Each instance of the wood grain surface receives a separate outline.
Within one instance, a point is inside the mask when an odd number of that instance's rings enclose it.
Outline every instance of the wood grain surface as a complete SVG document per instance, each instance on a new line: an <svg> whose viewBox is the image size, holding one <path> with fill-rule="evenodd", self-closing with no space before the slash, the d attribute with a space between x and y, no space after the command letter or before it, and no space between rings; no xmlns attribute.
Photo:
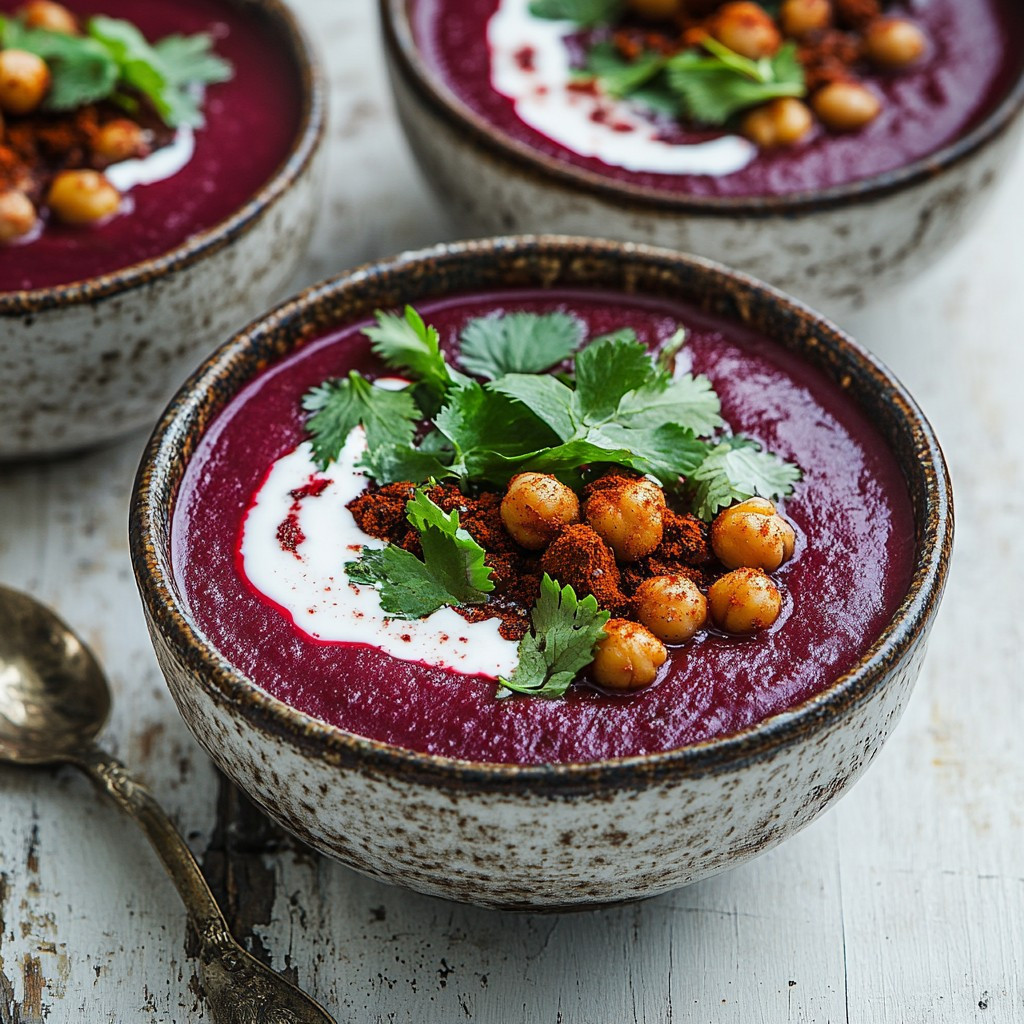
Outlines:
<svg viewBox="0 0 1024 1024"><path fill-rule="evenodd" d="M129 491L144 436L68 462L0 469L0 580L38 594L78 628L108 668L116 705L103 741L150 785L185 833L249 949L314 992L342 1021L608 1024L809 1022L1003 1024L1024 1020L1024 628L1017 582L1024 573L1024 475L1021 386L1024 377L1024 165L1023 161L966 243L912 288L845 321L913 390L944 442L957 494L958 535L952 576L926 666L908 714L869 774L837 808L785 846L731 873L649 902L605 912L558 916L510 916L463 907L374 884L297 846L222 782L182 725L164 687L147 639L128 559L125 524ZM36 773L0 768L0 1024L203 1021L205 1016L183 910L141 834L70 771ZM370 0L301 0L298 4L328 54L334 98L328 199L300 285L363 260L446 238L449 230L414 170L389 107Z"/></svg>

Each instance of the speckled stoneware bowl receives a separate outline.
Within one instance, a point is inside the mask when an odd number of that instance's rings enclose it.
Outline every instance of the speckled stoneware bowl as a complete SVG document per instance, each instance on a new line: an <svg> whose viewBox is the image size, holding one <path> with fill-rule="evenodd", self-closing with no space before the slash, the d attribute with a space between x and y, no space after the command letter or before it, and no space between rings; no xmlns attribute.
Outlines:
<svg viewBox="0 0 1024 1024"><path fill-rule="evenodd" d="M219 349L180 390L158 425L141 464L131 511L130 535L133 562L158 660L184 720L215 762L271 816L313 847L375 878L458 900L496 907L547 908L600 904L655 895L742 862L802 829L846 790L870 763L899 719L916 679L946 578L953 528L949 478L935 436L911 399L888 371L830 323L769 287L712 263L662 250L613 242L551 237L460 243L405 255L342 275L277 308ZM504 287L580 288L673 298L754 327L820 369L864 409L891 446L909 484L916 521L916 566L910 590L890 624L855 667L817 697L740 734L664 753L594 763L533 766L482 764L419 754L355 736L304 715L262 691L221 656L201 634L173 578L168 534L180 483L190 459L217 414L259 373L326 328L367 319L376 308Z"/></svg>
<svg viewBox="0 0 1024 1024"><path fill-rule="evenodd" d="M88 448L153 422L184 375L223 338L283 294L307 248L320 191L326 95L321 70L310 40L281 0L245 0L247 6L263 8L278 28L281 44L293 54L302 79L303 107L292 147L269 181L230 217L161 255L107 274L69 284L0 294L0 461L49 456Z"/></svg>
<svg viewBox="0 0 1024 1024"><path fill-rule="evenodd" d="M461 101L420 56L410 22L410 0L379 0L385 47L393 91L403 128L423 173L465 236L526 231L553 231L600 236L671 247L720 260L759 277L836 316L849 312L919 274L967 232L990 194L1006 174L1024 122L1024 67L1009 95L983 123L951 145L901 169L843 186L781 197L739 198L692 197L633 185L561 162L507 136Z"/></svg>

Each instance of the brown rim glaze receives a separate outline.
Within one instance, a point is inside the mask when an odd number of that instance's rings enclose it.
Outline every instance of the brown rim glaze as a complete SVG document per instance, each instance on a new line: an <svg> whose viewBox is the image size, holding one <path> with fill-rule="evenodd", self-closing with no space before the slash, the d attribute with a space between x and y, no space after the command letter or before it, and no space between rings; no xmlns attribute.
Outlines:
<svg viewBox="0 0 1024 1024"><path fill-rule="evenodd" d="M770 287L713 262L652 247L561 236L526 236L443 245L362 267L311 288L255 322L214 353L182 387L161 418L145 452L136 482L130 517L130 547L135 573L149 620L201 689L259 730L284 739L312 757L456 790L515 791L529 789L566 795L609 788L642 788L666 774L696 776L737 767L816 734L877 691L925 632L938 605L946 579L953 529L950 481L937 440L917 406L888 370L831 323ZM852 669L812 699L737 734L661 753L591 763L529 766L472 762L418 753L355 735L307 716L260 689L213 648L194 621L174 583L170 554L170 522L186 465L214 419L248 381L326 328L370 318L374 309L453 294L513 287L563 287L670 296L757 329L820 369L872 418L896 455L908 483L916 521L916 567L910 588L888 627Z"/></svg>
<svg viewBox="0 0 1024 1024"><path fill-rule="evenodd" d="M935 177L963 161L1008 130L1024 108L1024 61L1012 88L994 111L970 132L932 154L892 171L827 189L796 192L780 196L723 197L686 195L614 179L551 157L513 139L463 103L421 58L407 13L411 0L378 0L386 49L394 57L397 69L409 81L421 100L476 146L539 180L549 179L624 207L691 215L763 218L811 213L877 199L898 192Z"/></svg>
<svg viewBox="0 0 1024 1024"><path fill-rule="evenodd" d="M318 148L325 129L325 92L323 74L310 39L283 0L233 0L241 8L257 8L274 21L296 62L300 75L302 94L302 110L291 149L266 183L233 214L162 254L105 274L70 283L35 289L0 292L0 316L35 314L51 309L90 303L145 285L192 265L204 257L218 251L249 231L290 188L306 169Z"/></svg>

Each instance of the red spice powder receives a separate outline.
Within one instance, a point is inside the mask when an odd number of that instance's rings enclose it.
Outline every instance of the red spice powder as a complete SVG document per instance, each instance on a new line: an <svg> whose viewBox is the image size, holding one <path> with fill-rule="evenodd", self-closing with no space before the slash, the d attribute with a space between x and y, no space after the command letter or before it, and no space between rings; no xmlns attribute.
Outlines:
<svg viewBox="0 0 1024 1024"><path fill-rule="evenodd" d="M304 485L291 491L290 496L294 501L299 502L310 497L320 497L332 481L328 478L314 478Z"/></svg>
<svg viewBox="0 0 1024 1024"><path fill-rule="evenodd" d="M406 515L406 504L414 495L416 485L406 482L400 482L365 491L347 505L359 528L370 536L383 540L394 541L399 534L404 532L407 526Z"/></svg>
<svg viewBox="0 0 1024 1024"><path fill-rule="evenodd" d="M592 528L584 524L574 524L564 528L543 554L541 561L542 569L563 585L571 585L578 596L593 595L601 608L616 613L627 606L628 600L621 588L620 571L611 548L605 542Z"/></svg>
<svg viewBox="0 0 1024 1024"><path fill-rule="evenodd" d="M87 105L70 112L35 112L22 116L6 115L0 147L0 189L16 189L26 193L37 205L41 202L53 177L62 170L96 169L101 171L107 164L93 152L93 144L101 127L111 121L127 119L125 111L109 103ZM174 134L151 109L143 107L131 118L144 129L145 145L137 155L142 156L171 143Z"/></svg>
<svg viewBox="0 0 1024 1024"><path fill-rule="evenodd" d="M861 43L855 35L835 29L828 29L813 34L803 41L798 48L797 55L805 70L805 79L808 90L812 92L822 86L838 81L849 81L856 77L851 69L861 58Z"/></svg>
<svg viewBox="0 0 1024 1024"><path fill-rule="evenodd" d="M882 13L880 0L833 0L833 8L838 23L854 29L862 29L871 21L879 17Z"/></svg>
<svg viewBox="0 0 1024 1024"><path fill-rule="evenodd" d="M593 594L601 608L618 615L632 614L631 596L642 582L652 576L682 574L704 587L713 574L708 525L695 517L666 508L662 510L663 534L660 546L648 556L620 568L610 547L588 524L575 524L565 527L543 554L522 549L508 534L500 517L502 492L484 491L474 496L465 495L455 484L440 484L429 489L429 498L445 512L458 511L460 524L487 552L485 563L492 569L491 578L494 587L486 604L455 609L470 622L498 617L500 635L516 642L530 630L530 612L539 596L542 577L545 572L562 584L572 586L579 597ZM366 533L422 555L419 534L408 524L405 507L417 488L410 481L369 488L348 504L358 526ZM625 470L614 470L588 484L582 492L585 498L621 487L641 475Z"/></svg>
<svg viewBox="0 0 1024 1024"><path fill-rule="evenodd" d="M277 528L276 535L278 541L283 550L293 553L298 557L297 548L306 538L299 524L297 513L293 510Z"/></svg>

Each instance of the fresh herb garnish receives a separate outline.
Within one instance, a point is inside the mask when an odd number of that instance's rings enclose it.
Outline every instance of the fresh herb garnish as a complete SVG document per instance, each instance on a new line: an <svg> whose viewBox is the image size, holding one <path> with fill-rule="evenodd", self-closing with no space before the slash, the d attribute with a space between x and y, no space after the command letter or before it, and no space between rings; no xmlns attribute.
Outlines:
<svg viewBox="0 0 1024 1024"><path fill-rule="evenodd" d="M338 457L352 430L360 424L365 428L368 448L371 452L384 445L410 446L420 413L408 389L394 391L374 386L357 371L351 371L347 378L328 381L308 392L303 399L303 409L311 415L307 421L316 465L322 471Z"/></svg>
<svg viewBox="0 0 1024 1024"><path fill-rule="evenodd" d="M505 395L483 387L475 381L470 381L449 393L448 403L441 409L434 421L438 430L451 443L452 456L447 471L468 483L472 481L488 481L503 484L517 471L516 466L529 454L543 451L558 443L558 439L533 412Z"/></svg>
<svg viewBox="0 0 1024 1024"><path fill-rule="evenodd" d="M678 490L684 478L694 491L699 514L709 519L717 508L753 494L771 498L788 494L799 470L752 448L754 442L714 438L724 427L718 397L707 377L668 372L686 336L678 331L654 359L629 327L596 338L575 354L573 375L505 373L483 385L451 367L441 352L439 334L409 306L402 317L378 312L377 325L366 330L378 355L418 383L397 393L374 387L357 372L312 391L304 399L316 462L321 470L339 454L349 431L359 422L367 429L368 450L360 464L380 485L397 481L454 478L464 487L477 484L505 485L514 474L528 470L550 473L579 485L583 469L618 464L654 477L670 490ZM495 373L519 358L507 340L517 336L527 338L526 365L547 361L535 339L545 333L535 321L525 333L522 319L506 330L500 317L490 317L485 325L476 320L473 365ZM418 445L413 442L418 415L432 418L432 429ZM556 357L571 343L567 323L557 327L561 342ZM418 414L412 396L420 398Z"/></svg>
<svg viewBox="0 0 1024 1024"><path fill-rule="evenodd" d="M408 522L419 532L423 553L422 561L409 551L391 544L382 549L364 550L358 561L346 563L345 570L352 583L379 587L381 608L395 618L418 619L445 606L457 606L483 603L494 586L490 579L491 569L483 563L487 552L460 526L458 511L445 513L420 489L406 505Z"/></svg>
<svg viewBox="0 0 1024 1024"><path fill-rule="evenodd" d="M531 612L532 629L519 643L519 663L509 677L501 679L497 697L509 697L513 692L544 698L556 698L564 695L577 672L593 660L594 647L606 635L603 628L610 617L610 612L600 610L594 597L589 595L579 601L571 586L562 586L545 573L537 602Z"/></svg>
<svg viewBox="0 0 1024 1024"><path fill-rule="evenodd" d="M40 29L30 29L15 18L0 18L0 46L32 52L47 62L53 80L44 105L49 110L67 110L109 98L130 105L134 93L147 99L169 128L203 125L200 86L231 79L232 65L212 52L213 41L211 35L171 36L151 45L132 23L98 15L87 22L85 35L76 36Z"/></svg>
<svg viewBox="0 0 1024 1024"><path fill-rule="evenodd" d="M699 465L707 451L707 443L698 439L721 426L718 399L705 377L688 377L673 381L659 369L643 345L622 333L597 339L577 354L575 389L551 377L509 375L493 383L491 388L518 400L549 425L563 444L526 459L523 468L559 474L593 463L617 463L657 477L669 488Z"/></svg>
<svg viewBox="0 0 1024 1024"><path fill-rule="evenodd" d="M645 51L629 61L608 41L597 42L587 53L585 70L597 80L604 92L616 98L630 98L662 112L687 117L700 124L719 127L735 114L780 97L802 97L806 95L805 76L794 43L787 43L772 57L751 60L737 53L710 36L706 36L701 43L702 49L690 49L672 56Z"/></svg>
<svg viewBox="0 0 1024 1024"><path fill-rule="evenodd" d="M406 305L403 317L380 311L376 313L377 326L364 329L364 334L371 340L373 351L388 366L408 373L419 382L419 396L426 412L434 412L451 385L467 380L464 376L452 370L441 353L439 335L435 328L426 324L414 307Z"/></svg>
<svg viewBox="0 0 1024 1024"><path fill-rule="evenodd" d="M709 453L702 463L692 474L689 482L696 487L694 492L695 514L709 521L721 509L755 496L770 498L781 497L792 493L793 484L801 478L800 470L795 465L786 462L776 455L765 451L756 442L741 436L731 436L724 439Z"/></svg>
<svg viewBox="0 0 1024 1024"><path fill-rule="evenodd" d="M584 27L588 27L607 23L616 19L623 13L625 6L624 0L531 0L530 13L537 17L553 20L567 20Z"/></svg>
<svg viewBox="0 0 1024 1024"><path fill-rule="evenodd" d="M584 328L579 320L565 313L538 314L526 312L515 312L502 315L473 318L460 334L460 362L469 373L488 379L494 379L508 373L539 373L568 358L583 341Z"/></svg>
<svg viewBox="0 0 1024 1024"><path fill-rule="evenodd" d="M782 46L774 56L751 60L726 47L709 35L701 43L710 54L704 55L697 51L686 51L669 59L666 66L667 83L679 95L684 112L699 124L722 125L735 113L781 97L802 97L806 95L804 70L797 57L796 44L791 42Z"/></svg>

